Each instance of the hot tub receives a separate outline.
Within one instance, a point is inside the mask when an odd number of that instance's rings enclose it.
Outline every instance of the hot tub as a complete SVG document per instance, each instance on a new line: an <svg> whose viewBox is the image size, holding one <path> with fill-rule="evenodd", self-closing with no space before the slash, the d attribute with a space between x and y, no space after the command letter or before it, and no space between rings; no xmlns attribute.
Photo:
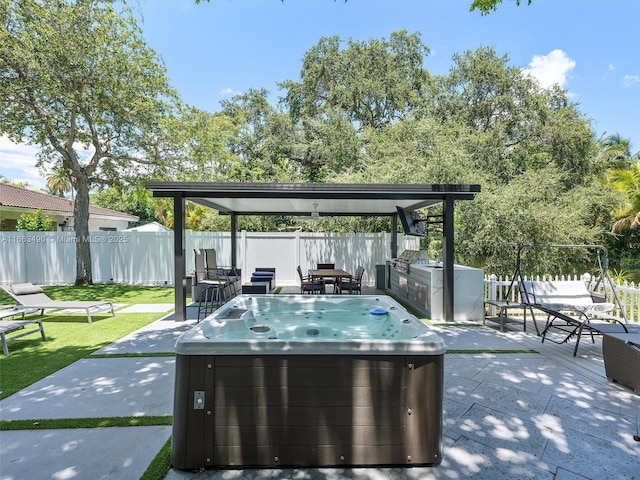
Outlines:
<svg viewBox="0 0 640 480"><path fill-rule="evenodd" d="M180 470L206 467L355 466L390 465L437 465L441 460L444 340L388 296L366 296L239 295L179 338L176 344L176 374L172 447L172 465Z"/></svg>

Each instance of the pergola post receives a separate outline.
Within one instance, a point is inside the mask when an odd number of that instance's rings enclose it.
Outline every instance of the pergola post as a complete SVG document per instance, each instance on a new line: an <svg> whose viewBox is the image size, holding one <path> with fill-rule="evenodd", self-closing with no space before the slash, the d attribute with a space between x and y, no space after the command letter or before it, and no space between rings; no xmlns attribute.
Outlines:
<svg viewBox="0 0 640 480"><path fill-rule="evenodd" d="M390 248L391 252L390 258L397 258L398 254L398 236L397 232L398 222L398 218L397 214L393 214L391 218L391 244Z"/></svg>
<svg viewBox="0 0 640 480"><path fill-rule="evenodd" d="M186 283L185 266L185 200L184 195L178 193L173 196L174 200L174 265L175 287L175 321L185 321L187 317L186 312L186 291L187 287Z"/></svg>
<svg viewBox="0 0 640 480"><path fill-rule="evenodd" d="M445 322L453 321L454 317L454 200L452 195L446 194L443 203L443 242L442 246L443 256L443 311Z"/></svg>
<svg viewBox="0 0 640 480"><path fill-rule="evenodd" d="M231 266L236 268L238 264L237 261L237 214L233 213L230 216L231 224L230 228L231 232Z"/></svg>

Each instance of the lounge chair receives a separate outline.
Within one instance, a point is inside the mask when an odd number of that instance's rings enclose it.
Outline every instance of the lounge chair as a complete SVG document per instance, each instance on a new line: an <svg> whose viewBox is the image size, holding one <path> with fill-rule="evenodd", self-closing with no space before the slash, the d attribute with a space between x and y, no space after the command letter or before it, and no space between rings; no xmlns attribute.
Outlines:
<svg viewBox="0 0 640 480"><path fill-rule="evenodd" d="M0 310L0 336L0 340L2 344L2 348L4 355L8 356L9 354L7 343L21 337L35 333L40 333L43 342L46 338L42 321L38 319L25 319L25 314L36 312L37 309L15 308ZM15 320L15 316L21 316L21 320ZM35 329L27 329L31 326L35 326ZM10 316L11 320L5 320L9 318Z"/></svg>
<svg viewBox="0 0 640 480"><path fill-rule="evenodd" d="M113 303L109 301L55 301L49 298L43 291L41 287L30 283L21 283L19 284L13 284L8 287L2 286L3 290L9 294L22 307L40 310L42 315L45 310L53 309L56 310L83 310L86 312L88 323L92 323L91 313L110 310L112 316L115 316Z"/></svg>
<svg viewBox="0 0 640 480"><path fill-rule="evenodd" d="M541 334L543 343L550 330L554 329L566 333L565 337L559 341L548 339L557 343L565 343L575 336L576 340L573 355L576 356L582 333L587 330L594 342L593 335L611 333L628 333L630 327L624 322L608 314L614 307L613 303L602 302L603 298L592 294L582 281L520 281L518 286L520 291L521 303L530 310L535 322L535 309L547 314L546 324Z"/></svg>

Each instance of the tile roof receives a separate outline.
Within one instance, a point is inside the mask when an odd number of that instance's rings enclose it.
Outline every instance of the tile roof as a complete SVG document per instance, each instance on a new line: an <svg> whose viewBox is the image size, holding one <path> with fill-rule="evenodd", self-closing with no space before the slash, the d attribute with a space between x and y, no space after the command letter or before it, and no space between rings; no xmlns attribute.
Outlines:
<svg viewBox="0 0 640 480"><path fill-rule="evenodd" d="M24 208L66 213L72 214L74 202L68 199L56 196L41 193L0 183L0 206ZM132 221L138 220L138 217L126 213L100 207L90 205L89 210L90 215L118 217Z"/></svg>

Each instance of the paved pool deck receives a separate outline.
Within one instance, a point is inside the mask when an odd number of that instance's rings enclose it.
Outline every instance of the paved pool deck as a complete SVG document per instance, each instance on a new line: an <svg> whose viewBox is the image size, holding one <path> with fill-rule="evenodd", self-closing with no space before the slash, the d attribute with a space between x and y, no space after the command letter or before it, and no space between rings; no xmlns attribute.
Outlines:
<svg viewBox="0 0 640 480"><path fill-rule="evenodd" d="M516 323L503 333L495 326L433 326L446 341L443 460L438 467L205 470L198 472L170 470L163 480L227 480L290 479L307 480L486 479L554 479L563 480L640 479L640 442L635 441L640 413L640 394L605 378L600 339L594 344L583 338L577 357L572 356L573 344L541 343L531 324L525 334ZM170 314L1 401L0 419L25 420L147 416L172 416L174 369L173 347L178 336L195 324L195 319L177 324ZM79 479L138 480L171 435L171 426L113 427L0 431L0 480Z"/></svg>

